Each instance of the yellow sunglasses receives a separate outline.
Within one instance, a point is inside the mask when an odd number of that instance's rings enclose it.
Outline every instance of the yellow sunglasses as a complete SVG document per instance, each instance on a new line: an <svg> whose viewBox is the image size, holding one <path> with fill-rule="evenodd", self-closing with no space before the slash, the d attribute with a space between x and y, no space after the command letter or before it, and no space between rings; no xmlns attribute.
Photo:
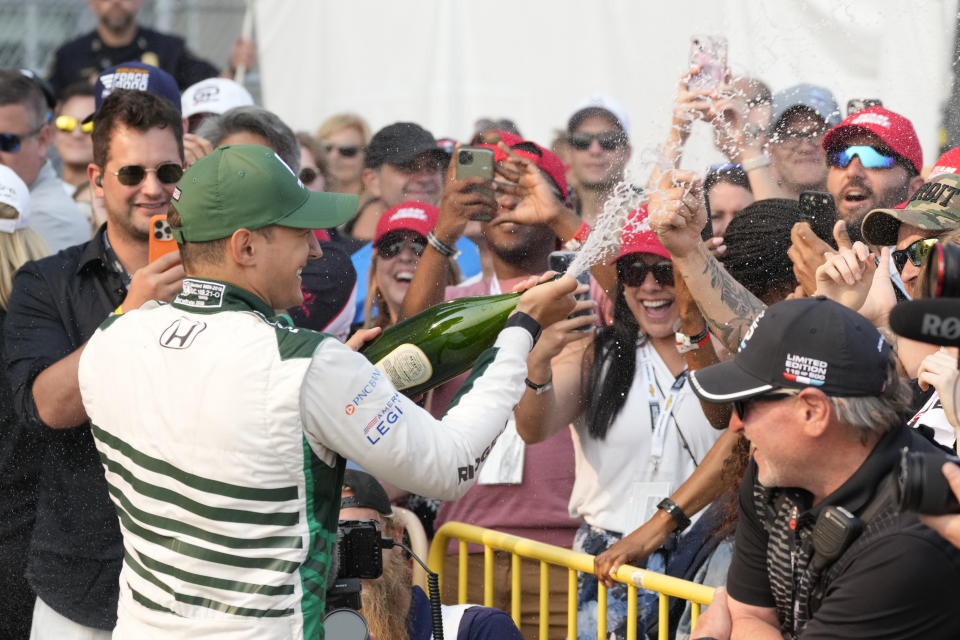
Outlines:
<svg viewBox="0 0 960 640"><path fill-rule="evenodd" d="M72 132L79 126L82 132L86 134L91 134L94 126L93 120L82 123L72 116L62 115L55 119L54 124L57 129L66 132Z"/></svg>

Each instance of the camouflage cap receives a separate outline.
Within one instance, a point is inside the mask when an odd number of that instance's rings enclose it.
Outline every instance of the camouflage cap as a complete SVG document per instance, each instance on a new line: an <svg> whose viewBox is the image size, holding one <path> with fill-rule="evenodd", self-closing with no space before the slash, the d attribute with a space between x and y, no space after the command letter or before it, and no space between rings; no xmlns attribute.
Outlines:
<svg viewBox="0 0 960 640"><path fill-rule="evenodd" d="M903 209L878 209L870 211L863 219L861 228L864 239L870 244L881 246L896 245L899 228L902 223L926 230L951 230L960 228L960 174L940 174L922 185L910 198Z"/></svg>

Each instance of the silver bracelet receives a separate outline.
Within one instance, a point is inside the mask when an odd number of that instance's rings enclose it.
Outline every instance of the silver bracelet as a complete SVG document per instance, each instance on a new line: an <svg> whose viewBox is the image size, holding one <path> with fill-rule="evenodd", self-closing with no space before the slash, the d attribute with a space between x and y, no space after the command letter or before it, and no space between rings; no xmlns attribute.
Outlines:
<svg viewBox="0 0 960 640"><path fill-rule="evenodd" d="M446 257L455 259L459 257L461 253L458 249L450 247L438 239L431 229L426 236L427 241L437 252Z"/></svg>

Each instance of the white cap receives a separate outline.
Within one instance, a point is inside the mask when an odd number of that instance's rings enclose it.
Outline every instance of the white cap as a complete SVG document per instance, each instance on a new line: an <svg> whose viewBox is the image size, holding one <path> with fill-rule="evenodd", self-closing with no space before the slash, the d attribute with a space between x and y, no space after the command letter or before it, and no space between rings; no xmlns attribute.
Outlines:
<svg viewBox="0 0 960 640"><path fill-rule="evenodd" d="M0 232L11 233L19 229L28 227L31 210L29 190L27 186L13 170L4 165L0 165L0 203L7 204L18 212L19 216L15 218L8 218L0 215Z"/></svg>
<svg viewBox="0 0 960 640"><path fill-rule="evenodd" d="M621 104L614 98L608 95L599 93L590 95L583 99L574 109L568 125L568 129L572 129L585 117L596 111L605 111L618 122L623 132L629 137L630 135L630 124L625 110Z"/></svg>
<svg viewBox="0 0 960 640"><path fill-rule="evenodd" d="M199 113L208 113L221 114L235 107L254 105L254 101L250 93L241 85L232 80L226 78L214 77L193 84L184 91L181 98L182 117L186 118Z"/></svg>

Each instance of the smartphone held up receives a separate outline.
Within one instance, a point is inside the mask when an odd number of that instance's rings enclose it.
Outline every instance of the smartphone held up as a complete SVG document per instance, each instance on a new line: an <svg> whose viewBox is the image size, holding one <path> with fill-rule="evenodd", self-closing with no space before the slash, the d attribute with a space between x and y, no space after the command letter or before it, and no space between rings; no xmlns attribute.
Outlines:
<svg viewBox="0 0 960 640"><path fill-rule="evenodd" d="M456 166L456 179L461 180L470 176L478 176L488 181L492 181L494 177L494 151L488 147L464 146L457 151ZM487 187L471 187L471 191L476 191L487 194L492 198L495 197L493 190ZM473 220L484 221L490 221L490 216L477 216Z"/></svg>
<svg viewBox="0 0 960 640"><path fill-rule="evenodd" d="M690 77L687 84L689 89L715 89L725 82L727 75L727 39L721 36L693 35L691 40L689 64L691 68L698 68Z"/></svg>

